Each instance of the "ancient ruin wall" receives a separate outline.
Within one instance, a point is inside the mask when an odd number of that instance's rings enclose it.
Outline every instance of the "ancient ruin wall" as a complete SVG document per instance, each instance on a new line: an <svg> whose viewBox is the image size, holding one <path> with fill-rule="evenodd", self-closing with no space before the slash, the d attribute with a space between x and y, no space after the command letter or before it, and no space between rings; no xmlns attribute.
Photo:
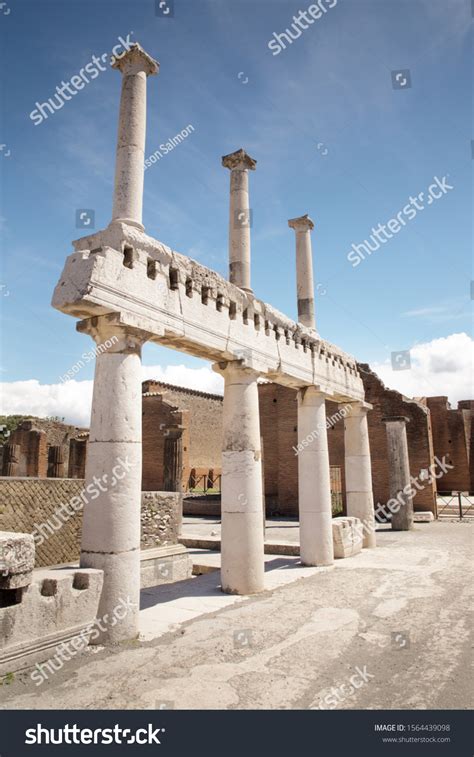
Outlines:
<svg viewBox="0 0 474 757"><path fill-rule="evenodd" d="M76 511L65 523L55 515L62 503L70 503L73 497L79 497L84 486L84 481L77 479L26 479L0 477L0 531L9 531L32 533L39 524L49 522L62 526L36 547L36 567L42 567L75 561L79 558L82 521L82 511ZM181 525L182 509L181 496L173 492L143 492L142 497L142 532L141 547L146 548L177 544Z"/></svg>
<svg viewBox="0 0 474 757"><path fill-rule="evenodd" d="M430 414L421 402L407 398L395 390L388 389L366 363L358 365L364 384L366 401L373 405L373 410L368 413L369 434L371 453L374 502L384 504L389 499L389 474L386 431L382 418L392 416L404 416L410 419L406 426L411 475L419 480L421 471L426 471L433 462L433 448L431 432ZM430 485L424 480L422 490L417 492L414 498L414 510L429 510L436 514L435 484Z"/></svg>

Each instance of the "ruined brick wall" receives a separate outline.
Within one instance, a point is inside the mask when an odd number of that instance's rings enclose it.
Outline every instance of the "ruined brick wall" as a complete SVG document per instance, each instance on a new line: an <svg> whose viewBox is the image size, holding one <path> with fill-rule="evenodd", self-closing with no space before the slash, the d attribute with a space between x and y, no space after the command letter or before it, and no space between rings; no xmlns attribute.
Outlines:
<svg viewBox="0 0 474 757"><path fill-rule="evenodd" d="M469 454L471 430L470 411L470 401L461 402L459 409L452 409L446 396L437 396L435 397L427 397L425 401L430 410L432 420L434 453L441 459L445 455L448 462L455 467L438 482L438 490L443 492L458 491L471 491L471 476Z"/></svg>
<svg viewBox="0 0 474 757"><path fill-rule="evenodd" d="M49 522L53 528L42 530L47 538L36 547L36 568L75 561L79 558L82 523L82 514L80 510L66 520L66 510L64 519L59 518L56 513L61 504L70 502L73 497L79 497L84 486L84 481L77 479L39 479L0 477L0 530L32 533L37 526ZM182 517L182 495L172 492L143 492L142 497L142 548L161 546L177 543Z"/></svg>
<svg viewBox="0 0 474 757"><path fill-rule="evenodd" d="M389 478L386 431L382 418L390 416L407 416L410 422L406 426L411 475L418 479L421 471L426 470L433 464L433 446L431 433L430 414L422 403L405 397L397 391L386 388L380 378L372 372L367 364L358 364L364 384L366 401L373 405L373 409L368 414L369 436L371 452L374 499L375 503L385 504L389 498ZM414 496L414 510L429 510L436 514L435 483L426 486Z"/></svg>
<svg viewBox="0 0 474 757"><path fill-rule="evenodd" d="M47 419L35 419L20 422L18 428L11 432L8 442L20 445L20 460L17 475L22 476L46 478L48 474L48 451L51 446L60 446L62 451L62 458L64 462L64 471L68 470L70 440L78 438L83 430L71 425Z"/></svg>
<svg viewBox="0 0 474 757"><path fill-rule="evenodd" d="M143 401L144 441L145 439L145 422L148 436L146 451L144 446L143 454L144 464L146 456L151 455L162 460L163 439L155 451L152 436L165 420L160 414L166 413L160 403L152 401L158 396L169 405L185 413L188 420L183 433L183 455L184 463L183 484L187 484L191 468L196 470L196 475L206 474L212 469L217 476L221 471L222 435L222 410L223 400L222 396L172 386L162 382L146 381L143 385L144 396ZM152 479L144 478L144 489L148 489ZM161 480L158 473L155 480ZM151 465L147 462L148 471ZM149 475L153 475L150 470Z"/></svg>

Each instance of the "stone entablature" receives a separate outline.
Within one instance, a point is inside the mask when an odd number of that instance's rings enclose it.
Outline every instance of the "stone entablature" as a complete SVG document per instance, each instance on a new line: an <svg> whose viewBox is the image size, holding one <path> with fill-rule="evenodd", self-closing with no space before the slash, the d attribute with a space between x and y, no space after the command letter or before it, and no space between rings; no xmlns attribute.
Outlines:
<svg viewBox="0 0 474 757"><path fill-rule="evenodd" d="M232 284L217 273L178 253L134 227L114 222L107 229L74 242L76 251L67 258L64 270L53 296L53 307L81 319L115 313L122 324L149 332L150 340L208 360L217 361L242 360L265 378L295 388L316 384L323 393L337 401L364 400L364 389L354 358L316 335L314 331L290 319L274 308Z"/></svg>

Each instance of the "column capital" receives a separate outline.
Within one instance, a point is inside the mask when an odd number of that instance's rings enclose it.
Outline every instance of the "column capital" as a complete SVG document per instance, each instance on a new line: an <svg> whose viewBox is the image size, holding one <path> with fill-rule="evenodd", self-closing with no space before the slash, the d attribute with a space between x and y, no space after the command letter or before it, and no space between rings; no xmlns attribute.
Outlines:
<svg viewBox="0 0 474 757"><path fill-rule="evenodd" d="M222 166L232 170L243 170L247 169L251 170L255 170L257 161L250 157L246 151L242 149L236 151L222 157Z"/></svg>
<svg viewBox="0 0 474 757"><path fill-rule="evenodd" d="M75 327L78 332L87 334L92 337L98 345L104 345L104 349L97 353L105 352L112 353L135 352L140 350L142 345L152 336L146 332L134 327L121 322L119 314L111 314L109 315L95 316L78 322Z"/></svg>
<svg viewBox="0 0 474 757"><path fill-rule="evenodd" d="M160 64L147 53L138 43L133 43L126 52L118 56L113 56L111 64L112 68L118 69L124 75L134 74L144 72L147 76L151 75L155 75L159 73Z"/></svg>
<svg viewBox="0 0 474 757"><path fill-rule="evenodd" d="M310 386L301 387L298 391L297 397L299 402L302 402L310 405L312 401L319 401L328 399L332 399L326 396L326 394L321 390L320 386L314 385L308 385Z"/></svg>
<svg viewBox="0 0 474 757"><path fill-rule="evenodd" d="M227 376L231 377L232 375L240 377L250 383L258 378L260 374L257 370L252 367L249 360L244 358L245 359L238 360L224 361L212 364L212 369L225 378Z"/></svg>
<svg viewBox="0 0 474 757"><path fill-rule="evenodd" d="M382 422L386 423L397 422L405 424L410 422L410 418L405 416L387 416L389 417L384 417L382 418Z"/></svg>
<svg viewBox="0 0 474 757"><path fill-rule="evenodd" d="M373 405L365 401L355 401L353 402L339 403L339 408L343 409L346 408L348 413L346 413L349 417L353 416L366 415L369 411L373 409Z"/></svg>
<svg viewBox="0 0 474 757"><path fill-rule="evenodd" d="M314 223L307 213L303 216L291 219L288 220L288 226L296 231L314 230Z"/></svg>

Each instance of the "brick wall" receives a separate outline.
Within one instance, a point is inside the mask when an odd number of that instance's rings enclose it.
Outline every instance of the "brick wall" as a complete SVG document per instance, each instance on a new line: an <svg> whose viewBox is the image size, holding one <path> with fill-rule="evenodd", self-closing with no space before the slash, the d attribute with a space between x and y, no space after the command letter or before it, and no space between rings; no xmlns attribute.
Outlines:
<svg viewBox="0 0 474 757"><path fill-rule="evenodd" d="M183 434L183 485L186 486L191 468L195 469L198 476L213 469L216 476L221 470L222 438L222 410L223 400L222 396L172 386L162 382L146 381L143 385L143 423L144 445L143 455L144 463L144 480L143 489L155 488L154 482L161 482L160 473L152 470L153 466L162 466L164 440L157 438L161 435L160 424L167 422L168 416L165 404L182 412L184 429ZM148 456L153 462L147 461Z"/></svg>
<svg viewBox="0 0 474 757"><path fill-rule="evenodd" d="M32 533L39 524L49 522L56 527L44 542L36 546L36 567L41 567L74 561L79 558L82 521L82 511L77 511L65 522L55 514L62 503L69 503L73 497L79 497L85 481L77 479L41 479L0 477L0 531L11 531ZM180 494L169 492L142 492L142 532L141 547L146 548L177 543L182 517L182 498ZM43 531L47 535L52 529Z"/></svg>
<svg viewBox="0 0 474 757"><path fill-rule="evenodd" d="M471 475L469 455L471 436L471 401L460 402L458 409L452 409L446 396L439 396L435 397L428 397L424 400L431 411L434 453L440 458L446 456L447 461L455 468L447 473L438 483L438 490L449 492L454 490L463 491L472 490Z"/></svg>

